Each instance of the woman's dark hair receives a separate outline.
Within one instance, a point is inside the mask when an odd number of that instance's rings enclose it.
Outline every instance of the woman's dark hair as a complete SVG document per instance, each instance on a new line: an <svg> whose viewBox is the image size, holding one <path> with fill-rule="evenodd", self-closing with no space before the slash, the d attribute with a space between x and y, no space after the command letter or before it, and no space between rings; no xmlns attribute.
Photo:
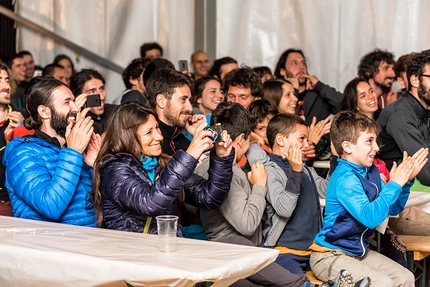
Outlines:
<svg viewBox="0 0 430 287"><path fill-rule="evenodd" d="M341 111L352 111L357 112L357 99L358 101L357 87L360 82L362 82L369 83L363 78L357 77L350 81L345 87L342 100L339 105L338 110Z"/></svg>
<svg viewBox="0 0 430 287"><path fill-rule="evenodd" d="M191 99L190 100L193 106L196 106L197 104L197 99L201 98L203 94L203 92L206 87L206 85L208 82L213 80L216 81L222 86L222 85L221 81L217 78L212 76L206 76L201 78L200 78L194 82L194 87Z"/></svg>
<svg viewBox="0 0 430 287"><path fill-rule="evenodd" d="M60 54L58 55L54 58L54 59L53 63L56 64L60 65L61 66L59 63L61 60L67 59L70 62L72 70L72 77L75 72L74 64L70 57L64 54Z"/></svg>
<svg viewBox="0 0 430 287"><path fill-rule="evenodd" d="M101 182L102 166L105 159L121 152L131 154L138 160L142 154L142 149L140 143L140 138L137 132L140 125L146 122L151 115L157 119L157 115L153 109L144 106L137 102L128 102L116 107L107 121L105 133L102 142L101 147L94 164L94 181L92 191L92 196L95 213L97 217L97 224L100 226L103 220L101 192ZM158 159L160 167L164 168L169 158L167 155L162 154Z"/></svg>
<svg viewBox="0 0 430 287"><path fill-rule="evenodd" d="M282 99L283 93L282 86L286 83L293 85L289 81L282 79L271 79L263 83L264 97L266 99L273 103L276 107L279 107L280 100Z"/></svg>

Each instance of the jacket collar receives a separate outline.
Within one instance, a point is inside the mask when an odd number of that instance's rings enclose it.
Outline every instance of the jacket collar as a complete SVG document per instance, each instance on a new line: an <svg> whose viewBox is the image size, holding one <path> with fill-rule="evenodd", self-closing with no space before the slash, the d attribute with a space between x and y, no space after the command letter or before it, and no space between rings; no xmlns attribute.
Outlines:
<svg viewBox="0 0 430 287"><path fill-rule="evenodd" d="M424 108L417 98L415 98L412 94L408 92L403 95L402 98L405 98L410 105L413 111L415 111L416 114L419 119L423 119L428 118L430 117L430 111Z"/></svg>

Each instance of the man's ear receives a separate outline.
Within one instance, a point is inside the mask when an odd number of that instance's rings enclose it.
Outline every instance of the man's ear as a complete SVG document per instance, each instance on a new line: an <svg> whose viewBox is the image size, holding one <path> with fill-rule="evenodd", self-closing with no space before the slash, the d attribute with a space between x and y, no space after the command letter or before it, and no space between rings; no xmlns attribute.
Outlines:
<svg viewBox="0 0 430 287"><path fill-rule="evenodd" d="M241 146L243 143L245 139L245 137L244 133L239 134L236 138L235 138L233 142L239 146Z"/></svg>
<svg viewBox="0 0 430 287"><path fill-rule="evenodd" d="M166 99L165 99L164 95L161 94L157 94L156 99L156 106L157 106L162 109L164 109L165 105L165 103Z"/></svg>
<svg viewBox="0 0 430 287"><path fill-rule="evenodd" d="M51 114L51 111L49 107L43 105L39 105L37 109L38 113L42 119L49 119Z"/></svg>
<svg viewBox="0 0 430 287"><path fill-rule="evenodd" d="M278 146L283 147L285 145L284 136L280 133L278 133L275 138L275 142Z"/></svg>
<svg viewBox="0 0 430 287"><path fill-rule="evenodd" d="M343 141L345 142L342 142L342 146L344 153L349 154L353 153L352 152L351 143L347 141Z"/></svg>
<svg viewBox="0 0 430 287"><path fill-rule="evenodd" d="M130 76L129 81L132 86L137 86L138 84L138 79L134 79L131 77Z"/></svg>
<svg viewBox="0 0 430 287"><path fill-rule="evenodd" d="M411 75L410 80L412 87L417 88L419 88L420 82L419 77L415 75Z"/></svg>
<svg viewBox="0 0 430 287"><path fill-rule="evenodd" d="M286 74L286 70L281 68L280 71L280 75L285 78Z"/></svg>
<svg viewBox="0 0 430 287"><path fill-rule="evenodd" d="M202 104L202 97L200 97L195 101L199 104Z"/></svg>

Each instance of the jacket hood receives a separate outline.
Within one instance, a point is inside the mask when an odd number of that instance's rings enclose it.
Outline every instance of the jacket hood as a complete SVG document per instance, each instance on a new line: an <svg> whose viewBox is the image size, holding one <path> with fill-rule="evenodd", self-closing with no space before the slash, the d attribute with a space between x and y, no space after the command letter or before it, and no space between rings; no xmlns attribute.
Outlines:
<svg viewBox="0 0 430 287"><path fill-rule="evenodd" d="M246 156L249 163L251 165L257 162L259 162L263 164L265 164L270 161L270 159L266 152L264 151L260 145L256 143L252 143L249 148L247 152L246 151Z"/></svg>

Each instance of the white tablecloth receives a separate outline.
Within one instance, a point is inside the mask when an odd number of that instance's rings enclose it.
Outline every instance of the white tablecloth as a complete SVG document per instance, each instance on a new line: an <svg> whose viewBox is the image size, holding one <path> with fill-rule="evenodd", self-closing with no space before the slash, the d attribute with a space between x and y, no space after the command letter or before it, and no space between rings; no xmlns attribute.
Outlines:
<svg viewBox="0 0 430 287"><path fill-rule="evenodd" d="M198 282L208 281L217 282L212 286L226 286L263 268L275 260L278 250L178 238L176 252L168 254L158 252L158 236L123 232L20 219L0 216L0 286L126 286L125 282L137 286L192 286Z"/></svg>

